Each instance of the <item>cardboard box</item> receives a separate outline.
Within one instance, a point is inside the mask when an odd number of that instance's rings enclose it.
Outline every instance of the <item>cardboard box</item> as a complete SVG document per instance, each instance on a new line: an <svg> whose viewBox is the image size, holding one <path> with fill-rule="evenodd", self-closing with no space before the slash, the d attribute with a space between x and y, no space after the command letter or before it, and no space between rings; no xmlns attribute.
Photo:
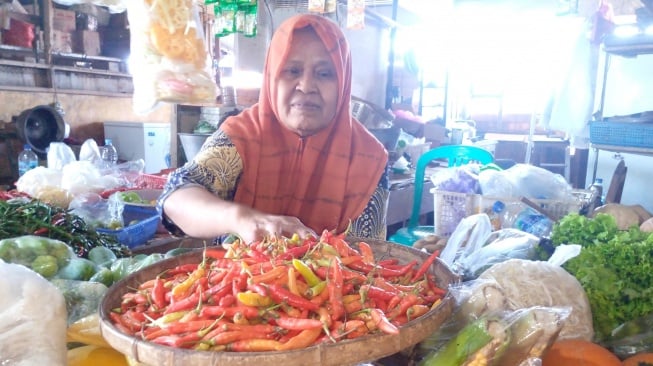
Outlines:
<svg viewBox="0 0 653 366"><path fill-rule="evenodd" d="M51 33L51 51L55 53L72 53L72 33L53 29Z"/></svg>
<svg viewBox="0 0 653 366"><path fill-rule="evenodd" d="M426 141L432 142L443 143L448 139L446 135L447 131L445 127L440 125L436 123L425 123L424 128L424 137Z"/></svg>
<svg viewBox="0 0 653 366"><path fill-rule="evenodd" d="M55 8L53 9L52 28L55 30L66 32L73 32L76 28L76 13L73 11Z"/></svg>
<svg viewBox="0 0 653 366"><path fill-rule="evenodd" d="M80 30L73 32L72 44L72 48L73 52L83 54L89 56L99 56L101 52L100 41L100 37L99 33L95 31L85 30Z"/></svg>

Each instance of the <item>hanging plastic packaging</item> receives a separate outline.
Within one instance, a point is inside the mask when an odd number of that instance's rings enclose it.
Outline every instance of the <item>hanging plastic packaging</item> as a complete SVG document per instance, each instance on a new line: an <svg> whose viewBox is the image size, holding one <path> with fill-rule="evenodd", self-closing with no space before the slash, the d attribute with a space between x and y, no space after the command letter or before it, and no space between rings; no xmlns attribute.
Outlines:
<svg viewBox="0 0 653 366"><path fill-rule="evenodd" d="M350 0L347 5L347 29L352 29L359 30L364 28L365 22L364 23L365 15L365 4L364 0Z"/></svg>
<svg viewBox="0 0 653 366"><path fill-rule="evenodd" d="M185 103L213 103L219 93L213 77L212 64L207 49L197 4L192 0L134 0L128 2L128 13L131 35L131 47L130 66L134 84L134 94L133 98L134 110L139 113L147 113L157 106L158 102Z"/></svg>

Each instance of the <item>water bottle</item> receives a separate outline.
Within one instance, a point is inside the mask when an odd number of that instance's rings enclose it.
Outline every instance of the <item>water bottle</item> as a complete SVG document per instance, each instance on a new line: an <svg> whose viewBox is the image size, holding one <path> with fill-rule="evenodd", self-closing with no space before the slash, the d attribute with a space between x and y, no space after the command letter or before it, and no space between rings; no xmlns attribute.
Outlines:
<svg viewBox="0 0 653 366"><path fill-rule="evenodd" d="M513 223L513 227L525 232L532 234L538 237L543 237L548 235L552 229L553 223L550 219L529 207L527 207L521 211Z"/></svg>
<svg viewBox="0 0 653 366"><path fill-rule="evenodd" d="M594 209L603 205L603 186L601 178L596 178L594 182L589 189L591 193L591 200L589 212L591 213Z"/></svg>
<svg viewBox="0 0 653 366"><path fill-rule="evenodd" d="M18 160L18 164L19 176L23 176L27 171L36 168L38 165L38 156L32 150L30 144L24 144L24 150L19 153Z"/></svg>
<svg viewBox="0 0 653 366"><path fill-rule="evenodd" d="M505 204L501 201L495 201L488 213L487 213L491 223L493 231L501 230L502 226L502 220L503 212L505 208Z"/></svg>
<svg viewBox="0 0 653 366"><path fill-rule="evenodd" d="M116 165L118 160L118 153L115 147L112 143L111 139L107 138L105 141L105 145L101 148L100 152L101 158L107 167L110 167Z"/></svg>

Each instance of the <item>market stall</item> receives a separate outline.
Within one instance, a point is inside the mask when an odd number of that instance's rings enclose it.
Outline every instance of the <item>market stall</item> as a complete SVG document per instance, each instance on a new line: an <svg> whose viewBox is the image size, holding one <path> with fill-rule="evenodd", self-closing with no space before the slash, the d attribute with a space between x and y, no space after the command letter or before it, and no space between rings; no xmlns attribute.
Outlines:
<svg viewBox="0 0 653 366"><path fill-rule="evenodd" d="M0 348L4 362L32 362L32 354L49 363L77 365L103 361L113 365L172 365L182 363L277 364L393 364L462 365L474 358L503 365L520 365L543 360L546 366L597 358L616 366L629 357L642 357L651 350L650 333L651 300L650 289L651 214L638 205L607 204L585 213L583 199L559 175L520 165L504 170L476 165L431 170L429 180L435 189L430 196L439 226L447 229L410 246L381 241L365 241L326 231L320 237L305 241L291 238L254 243L236 243L227 250L193 238L176 238L159 231L155 201L164 177L148 175L125 166L106 176L73 169L78 162L69 162L77 177L57 177L45 168L31 171L17 182L18 190L1 193L0 269L33 285L37 293L8 288L0 315L0 329L9 329L16 318L31 322L48 321L49 343L25 343L44 352L24 352L22 347ZM122 222L103 228L103 208L110 212L112 202L122 208ZM497 215L500 200L508 212L530 210L519 226ZM45 292L54 300L46 312L28 305ZM28 329L16 328L12 340L33 337ZM543 232L535 230L537 219L552 220ZM569 357L570 349L587 350ZM475 205L471 213L459 205ZM146 213L142 216L127 217L135 212ZM563 201L567 195L577 201ZM473 199L451 200L460 196Z"/></svg>

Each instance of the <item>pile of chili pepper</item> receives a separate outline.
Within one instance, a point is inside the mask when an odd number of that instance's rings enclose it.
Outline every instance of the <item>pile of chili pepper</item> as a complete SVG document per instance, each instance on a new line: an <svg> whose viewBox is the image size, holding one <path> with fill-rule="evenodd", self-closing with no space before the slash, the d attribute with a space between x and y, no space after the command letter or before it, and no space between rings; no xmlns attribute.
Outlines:
<svg viewBox="0 0 653 366"><path fill-rule="evenodd" d="M308 347L323 342L332 342L360 337L372 333L399 334L399 326L423 315L436 306L445 294L429 270L438 253L434 253L421 264L416 261L401 265L395 258L376 259L370 245L359 241L356 249L345 240L344 234L336 235L326 231L319 237L301 240L297 237L267 240L247 245L236 242L227 252L221 248L206 248L199 263L184 264L167 270L123 295L120 306L109 312L112 323L124 333L162 345L199 350L260 352L265 351L283 351Z"/></svg>
<svg viewBox="0 0 653 366"><path fill-rule="evenodd" d="M98 246L104 246L110 249L119 257L131 256L131 249L119 243L115 237L99 233L85 222L83 218L67 210L32 198L26 195L9 192L3 192L0 196L0 239L9 238L25 235L35 235L60 240L68 244L78 257L86 257L91 249Z"/></svg>

